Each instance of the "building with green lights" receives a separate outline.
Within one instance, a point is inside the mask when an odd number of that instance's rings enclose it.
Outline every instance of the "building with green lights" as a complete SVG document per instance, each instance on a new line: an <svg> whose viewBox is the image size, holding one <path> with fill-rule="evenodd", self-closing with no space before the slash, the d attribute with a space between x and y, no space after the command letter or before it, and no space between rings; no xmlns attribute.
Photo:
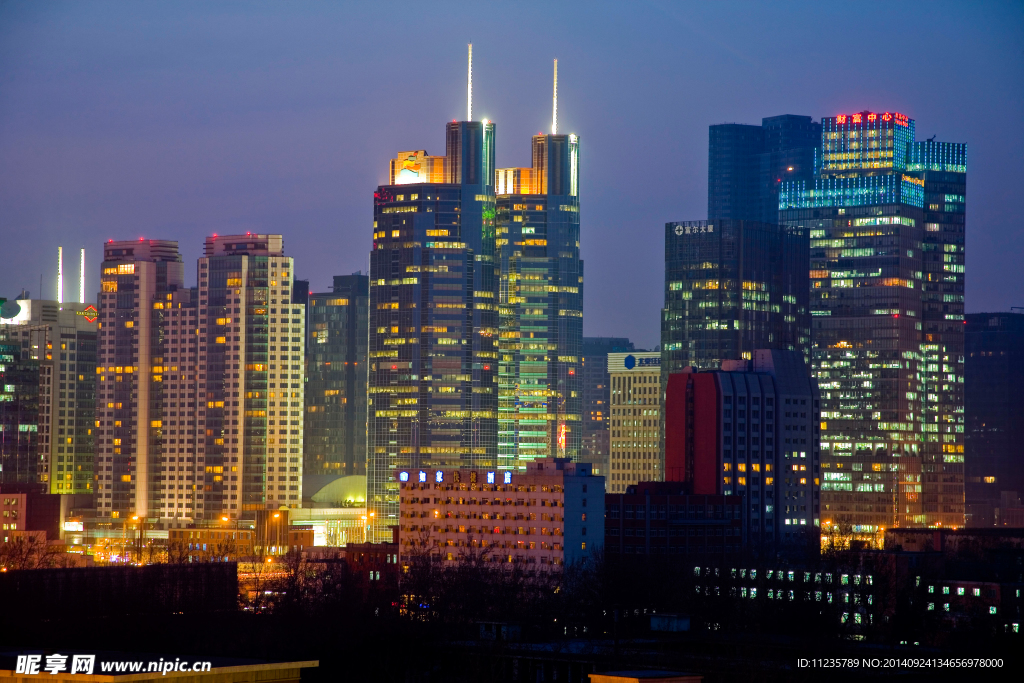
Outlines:
<svg viewBox="0 0 1024 683"><path fill-rule="evenodd" d="M966 145L915 140L915 122L903 114L863 112L824 118L815 179L783 183L780 193L780 223L809 231L812 332L811 364L821 391L822 522L853 524L853 531L868 534L895 526L962 526L964 522L963 440L964 436L963 363L964 228Z"/></svg>
<svg viewBox="0 0 1024 683"><path fill-rule="evenodd" d="M579 187L579 138L572 134L539 134L532 137L532 167L497 170L497 253L500 266L500 328L498 468L523 470L535 459L554 457L580 458L583 434L583 263L580 256Z"/></svg>

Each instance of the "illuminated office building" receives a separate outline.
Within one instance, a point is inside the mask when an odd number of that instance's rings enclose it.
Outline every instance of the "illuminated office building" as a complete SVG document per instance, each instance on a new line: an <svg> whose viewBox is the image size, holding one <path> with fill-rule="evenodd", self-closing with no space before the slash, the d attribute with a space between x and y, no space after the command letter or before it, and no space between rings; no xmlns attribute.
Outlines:
<svg viewBox="0 0 1024 683"><path fill-rule="evenodd" d="M822 409L822 520L845 522L868 534L883 527L924 525L963 526L964 520L963 285L966 145L914 140L915 122L902 114L865 112L823 118L816 179L784 182L780 194L780 223L809 231L812 323L812 368L820 384Z"/></svg>
<svg viewBox="0 0 1024 683"><path fill-rule="evenodd" d="M662 395L661 356L659 352L634 351L627 353L608 353L607 360L610 389L610 449L607 482L609 493L623 493L630 486L639 482L660 481L664 479L664 463L660 441Z"/></svg>
<svg viewBox="0 0 1024 683"><path fill-rule="evenodd" d="M332 292L309 294L308 320L306 340L306 382L305 446L303 474L308 475L366 475L366 437L367 359L369 278L364 273L333 277Z"/></svg>
<svg viewBox="0 0 1024 683"><path fill-rule="evenodd" d="M662 371L666 376L690 366L702 370L717 369L724 360L749 359L753 349L798 350L807 354L809 347L808 289L807 284L808 241L806 230L744 220L715 220L667 223L665 231L665 283L662 325Z"/></svg>
<svg viewBox="0 0 1024 683"><path fill-rule="evenodd" d="M579 186L579 136L558 133L556 116L551 134L539 134L532 137L532 165L528 168L510 168L497 170L497 248L500 265L500 347L498 467L523 469L532 459L550 457L580 458L583 433L583 385L582 381L583 325L583 263L580 257Z"/></svg>
<svg viewBox="0 0 1024 683"><path fill-rule="evenodd" d="M389 527L399 525L399 483L395 477L400 468L497 467L498 358L498 292L495 253L494 157L495 123L468 120L446 124L446 156L432 158L424 152L402 152L391 163L391 184L378 187L374 194L374 242L370 260L367 434L367 509L372 518L370 540L390 539Z"/></svg>
<svg viewBox="0 0 1024 683"><path fill-rule="evenodd" d="M23 402L38 404L37 419L28 419L24 412L17 428L18 442L22 444L35 440L37 450L30 456L19 448L23 456L16 463L4 462L2 468L3 481L13 478L22 483L40 483L52 494L93 494L96 407L95 403L98 312L94 304L35 300L27 298L6 302L0 317L0 343L15 346L14 363L38 364L38 379L31 396L24 395L21 389L15 392L15 405L10 405L7 399L0 400L0 412L6 413ZM5 440L15 434L5 427L0 439ZM13 366L0 362L10 371ZM18 382L0 382L4 386Z"/></svg>

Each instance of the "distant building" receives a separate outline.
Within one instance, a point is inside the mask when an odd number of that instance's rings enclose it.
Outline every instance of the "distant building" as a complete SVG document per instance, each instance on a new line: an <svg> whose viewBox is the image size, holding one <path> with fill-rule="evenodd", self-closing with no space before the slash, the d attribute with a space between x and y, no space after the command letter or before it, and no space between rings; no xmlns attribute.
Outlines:
<svg viewBox="0 0 1024 683"><path fill-rule="evenodd" d="M608 493L623 493L629 485L642 481L660 481L664 479L664 463L661 454L660 428L662 395L661 374L662 355L658 352L635 351L631 353L608 353L607 358L611 397L610 462L607 477Z"/></svg>
<svg viewBox="0 0 1024 683"><path fill-rule="evenodd" d="M0 483L38 483L42 490L63 494L73 493L92 494L94 489L96 359L99 315L95 304L36 300L25 298L7 302L3 309L8 315L0 315L0 344L8 344L18 351L10 353L14 362L1 363L8 374L18 367L35 367L38 374L37 384L25 394L18 390L15 402L0 401L0 420L7 422L12 410L22 410L22 422L15 428L5 427L0 437L0 448L11 448L8 439L17 433L19 445L27 447L29 441L35 441L35 452L23 451L20 460L1 463ZM34 404L38 406L38 417L29 419L23 405ZM18 383L0 379L0 385L9 386Z"/></svg>
<svg viewBox="0 0 1024 683"><path fill-rule="evenodd" d="M690 493L691 486L682 482L642 482L625 487L623 493L605 495L605 552L609 557L636 555L686 555L688 559L721 563L740 557L745 545L745 520L742 511L744 497L740 495L707 495Z"/></svg>
<svg viewBox="0 0 1024 683"><path fill-rule="evenodd" d="M708 203L708 219L756 221L774 224L778 222L778 199L781 182L796 180L813 180L815 169L815 149L821 140L821 125L808 116L783 115L763 118L761 126L730 123L709 126Z"/></svg>
<svg viewBox="0 0 1024 683"><path fill-rule="evenodd" d="M594 475L589 464L572 462L567 459L544 459L530 462L524 471L469 469L443 470L399 469L401 521L399 536L400 561L404 564L428 559L445 563L476 561L487 563L521 563L529 570L548 571L588 557L602 547L604 539L604 478Z"/></svg>
<svg viewBox="0 0 1024 683"><path fill-rule="evenodd" d="M335 276L331 292L310 294L309 298L306 344L306 398L304 475L366 475L367 361L369 277L361 272L346 276Z"/></svg>
<svg viewBox="0 0 1024 683"><path fill-rule="evenodd" d="M1019 397L1024 381L1024 313L977 313L966 315L964 385L966 423L965 428L965 484L969 526L1002 526L1009 520L1002 509L1020 506L1015 500L1024 494L1024 404ZM1012 506L1002 504L1007 497Z"/></svg>
<svg viewBox="0 0 1024 683"><path fill-rule="evenodd" d="M726 362L721 372L683 372L670 375L666 393L665 478L690 484L695 495L735 495L743 497L742 518L748 531L747 542L751 550L770 557L793 544L805 546L809 537L817 538L821 512L819 496L821 485L818 427L818 386L810 379L803 357L796 351L755 350L751 361ZM844 467L825 471L825 483L852 491L854 481L873 481L875 475ZM843 506L856 503L843 499Z"/></svg>
<svg viewBox="0 0 1024 683"><path fill-rule="evenodd" d="M611 481L608 476L610 464L610 376L608 372L607 355L611 352L628 352L634 350L634 345L626 338L594 337L583 337L582 370L582 389L583 411L582 420L581 461L593 463L595 467L595 473L606 476L606 484Z"/></svg>
<svg viewBox="0 0 1024 683"><path fill-rule="evenodd" d="M798 350L808 356L810 341L808 270L808 235L805 229L781 227L775 224L737 220L667 222L665 229L665 282L661 337L662 369L665 375L690 367L705 370L719 368L723 360L749 359L753 349Z"/></svg>

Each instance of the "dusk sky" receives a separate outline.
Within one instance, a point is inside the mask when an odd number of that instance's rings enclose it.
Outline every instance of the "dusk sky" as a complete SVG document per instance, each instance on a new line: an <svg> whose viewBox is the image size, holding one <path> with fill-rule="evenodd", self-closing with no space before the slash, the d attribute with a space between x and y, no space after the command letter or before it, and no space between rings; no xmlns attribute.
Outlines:
<svg viewBox="0 0 1024 683"><path fill-rule="evenodd" d="M384 3L2 2L0 14L0 296L14 298L24 286L35 297L55 298L57 245L69 252L64 288L77 296L78 248L87 248L87 298L95 300L103 240L155 238L179 240L190 286L205 235L242 232L282 233L298 277L309 279L315 292L328 290L332 275L366 270L372 239L372 193L387 178L388 159L401 149L444 154L444 122L466 117L466 42L474 43L474 116L497 122L497 166L528 166L531 135L551 128L551 59L559 59L559 130L581 135L581 236L585 271L584 334L629 337L644 348L658 343L663 287L663 223L706 218L708 125L725 122L759 123L762 117L783 114L826 116L863 110L903 112L916 120L918 138L968 143L967 312L1024 307L1024 7L1021 2L862 2L665 3Z"/></svg>

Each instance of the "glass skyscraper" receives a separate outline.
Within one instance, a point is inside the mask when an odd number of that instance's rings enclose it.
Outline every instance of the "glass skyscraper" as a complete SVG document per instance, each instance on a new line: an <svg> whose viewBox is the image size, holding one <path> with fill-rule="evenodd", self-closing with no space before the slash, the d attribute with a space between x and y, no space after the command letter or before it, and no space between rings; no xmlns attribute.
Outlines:
<svg viewBox="0 0 1024 683"><path fill-rule="evenodd" d="M815 179L783 182L780 194L780 222L809 231L812 329L812 366L821 388L822 520L852 524L854 532L875 533L882 527L924 525L963 526L963 279L966 146L959 144L914 141L915 122L902 114L865 112L824 118Z"/></svg>
<svg viewBox="0 0 1024 683"><path fill-rule="evenodd" d="M391 163L390 184L378 187L374 196L374 241L370 261L368 373L367 500L371 541L391 539L388 527L398 525L398 470L439 469L465 467L497 467L498 362L498 294L495 243L494 149L495 125L487 121L463 121L446 124L446 156L433 158L424 151L401 152Z"/></svg>
<svg viewBox="0 0 1024 683"><path fill-rule="evenodd" d="M343 475L366 474L366 402L369 278L366 274L356 273L348 276L334 276L332 291L325 293L310 293L309 298L306 343L306 398L304 475Z"/></svg>
<svg viewBox="0 0 1024 683"><path fill-rule="evenodd" d="M814 180L814 151L820 141L821 124L813 121L810 116L782 115L762 119L760 126L733 123L714 125L709 127L708 219L746 220L776 223L778 218L778 195L783 181Z"/></svg>
<svg viewBox="0 0 1024 683"><path fill-rule="evenodd" d="M689 366L702 370L718 369L724 360L749 359L753 349L799 350L807 355L809 344L809 326L807 277L808 243L806 230L753 221L731 220L667 223L665 230L665 284L661 339L663 387L669 375Z"/></svg>
<svg viewBox="0 0 1024 683"><path fill-rule="evenodd" d="M580 457L583 433L582 347L583 263L580 258L579 185L579 138L572 134L541 134L532 137L532 167L497 170L497 249L500 268L500 347L498 467L524 469L531 460L548 457Z"/></svg>

